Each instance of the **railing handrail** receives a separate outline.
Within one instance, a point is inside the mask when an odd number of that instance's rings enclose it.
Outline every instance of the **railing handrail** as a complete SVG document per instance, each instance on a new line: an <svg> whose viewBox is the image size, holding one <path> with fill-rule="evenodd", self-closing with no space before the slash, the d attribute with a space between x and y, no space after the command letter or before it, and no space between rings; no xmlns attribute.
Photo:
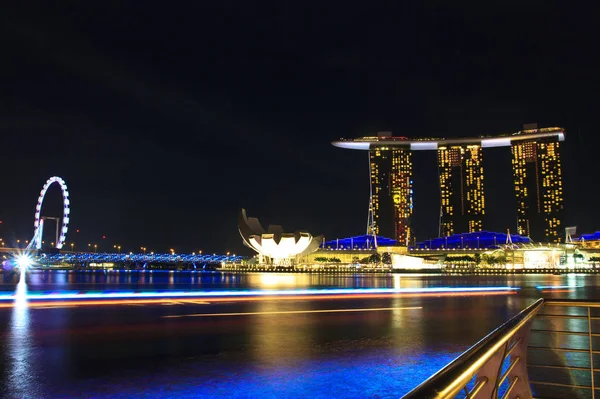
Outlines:
<svg viewBox="0 0 600 399"><path fill-rule="evenodd" d="M540 298L534 303L498 327L442 369L405 395L402 399L437 399L454 397L467 385L488 360L492 358L497 351L510 340L515 333L526 323L533 318L545 301Z"/></svg>
<svg viewBox="0 0 600 399"><path fill-rule="evenodd" d="M574 299L545 299L545 303L549 306L561 306L590 307L600 307L600 301L585 301Z"/></svg>

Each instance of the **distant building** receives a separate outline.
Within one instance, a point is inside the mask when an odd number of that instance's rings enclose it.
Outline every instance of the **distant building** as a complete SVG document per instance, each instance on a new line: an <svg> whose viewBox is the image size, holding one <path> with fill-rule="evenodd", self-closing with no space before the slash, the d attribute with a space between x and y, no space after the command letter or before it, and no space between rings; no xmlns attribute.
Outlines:
<svg viewBox="0 0 600 399"><path fill-rule="evenodd" d="M368 234L392 237L403 245L408 245L411 239L412 193L412 169L411 150L403 148L392 148L384 146L374 146L369 153L370 165L370 188L371 192L369 206L369 229Z"/></svg>
<svg viewBox="0 0 600 399"><path fill-rule="evenodd" d="M512 147L512 159L514 183L517 205L518 234L529 236L538 241L553 242L560 242L559 232L563 229L564 198L561 162L561 143L555 138L540 138L514 143Z"/></svg>
<svg viewBox="0 0 600 399"><path fill-rule="evenodd" d="M262 265L277 266L293 266L300 257L305 256L317 250L323 238L322 236L313 237L310 233L302 231L291 233L284 232L281 225L269 225L267 229L264 229L257 218L247 217L245 209L241 209L238 218L238 229L244 244L258 253L259 257L259 263Z"/></svg>
<svg viewBox="0 0 600 399"><path fill-rule="evenodd" d="M438 148L438 162L441 196L441 211L440 232L442 236L449 236L459 232L474 232L483 230L483 218L485 214L485 201L483 181L482 151L480 145L455 146L442 146Z"/></svg>
<svg viewBox="0 0 600 399"><path fill-rule="evenodd" d="M531 242L530 238L516 234L510 234L510 237L505 233L482 231L479 232L465 233L435 238L416 243L414 247L409 247L410 250L418 249L491 249L498 248L506 243L519 244L526 244Z"/></svg>
<svg viewBox="0 0 600 399"><path fill-rule="evenodd" d="M406 254L409 249L405 246L398 246L397 241L383 236L363 235L343 238L338 238L327 241L323 241L318 250L302 257L299 262L307 264L312 264L321 262L325 259L335 260L344 264L354 263L355 264L361 262L366 264L365 259L375 254L383 255L384 253L393 254Z"/></svg>
<svg viewBox="0 0 600 399"><path fill-rule="evenodd" d="M484 189L483 148L510 146L512 151L512 165L517 205L517 227L520 236L529 236L536 241L558 242L563 228L563 188L560 155L562 142L565 138L564 129L557 127L539 128L534 124L524 126L524 130L509 134L449 139L445 138L418 138L394 137L389 131L373 136L335 141L333 145L342 148L369 151L370 181L371 188L367 234L380 235L392 237L402 246L412 242L412 229L411 222L413 207L412 151L423 150L436 150L438 154L438 163L440 186L440 236L481 231L485 228L486 202ZM484 185L489 189L489 182Z"/></svg>
<svg viewBox="0 0 600 399"><path fill-rule="evenodd" d="M592 249L600 249L600 231L596 231L595 233L589 234L582 234L575 242L579 244L581 248Z"/></svg>
<svg viewBox="0 0 600 399"><path fill-rule="evenodd" d="M342 249L365 250L369 249L374 250L381 246L386 247L396 246L398 241L381 236L363 235L361 236L356 236L345 238L338 238L323 242L320 246L321 249L341 250Z"/></svg>

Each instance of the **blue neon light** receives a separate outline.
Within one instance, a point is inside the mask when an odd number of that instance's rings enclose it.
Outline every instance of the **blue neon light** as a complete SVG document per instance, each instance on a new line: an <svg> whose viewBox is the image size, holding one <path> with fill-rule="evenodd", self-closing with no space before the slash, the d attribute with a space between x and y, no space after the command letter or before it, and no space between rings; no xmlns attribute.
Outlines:
<svg viewBox="0 0 600 399"><path fill-rule="evenodd" d="M562 285L558 286L536 286L536 289L540 290L549 289L556 289L575 288L580 288L584 286L582 285Z"/></svg>
<svg viewBox="0 0 600 399"><path fill-rule="evenodd" d="M243 260L245 258L239 255L209 254L163 254L159 253L143 254L94 253L60 253L58 254L43 254L35 258L37 261L44 264L71 263L168 263L208 263L235 262Z"/></svg>
<svg viewBox="0 0 600 399"><path fill-rule="evenodd" d="M321 244L319 248L326 249L347 249L351 248L358 249L375 249L375 241L373 235L363 235L359 236L355 236L346 238L339 238L328 241ZM392 239L381 236L377 236L377 246L392 246L397 245L397 241Z"/></svg>
<svg viewBox="0 0 600 399"><path fill-rule="evenodd" d="M306 295L356 294L386 294L419 293L453 293L515 291L520 289L516 287L465 287L461 288L445 287L437 287L435 288L396 288L334 289L324 289L314 290L310 289L294 290L271 290L221 291L182 291L148 292L125 291L121 292L112 291L96 292L80 292L68 291L62 292L28 293L26 299L30 300L57 299L103 299L112 298L116 299L147 298L220 297L240 297ZM1 293L0 301L9 301L15 299L15 293Z"/></svg>
<svg viewBox="0 0 600 399"><path fill-rule="evenodd" d="M420 242L409 249L422 249L426 248L430 249L453 248L470 248L489 249L497 248L501 245L507 243L507 234L487 231L480 231L478 232L455 234L450 236L434 238ZM510 234L511 243L531 243L529 237L523 236L516 234Z"/></svg>

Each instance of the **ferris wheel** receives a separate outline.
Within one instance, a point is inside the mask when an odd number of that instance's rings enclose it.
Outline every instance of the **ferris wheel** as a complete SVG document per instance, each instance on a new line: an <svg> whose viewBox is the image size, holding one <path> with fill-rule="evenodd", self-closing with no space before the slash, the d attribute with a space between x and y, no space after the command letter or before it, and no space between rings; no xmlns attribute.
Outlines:
<svg viewBox="0 0 600 399"><path fill-rule="evenodd" d="M34 221L34 235L27 247L27 249L41 249L44 225L44 219L52 219L56 221L56 248L61 249L64 245L68 228L70 208L70 204L69 195L65 181L61 178L57 176L53 176L47 180L42 189L37 202ZM58 183L61 189L63 198L63 208L62 225L60 222L60 218L54 217L41 217L41 209L45 195L49 187L54 183Z"/></svg>

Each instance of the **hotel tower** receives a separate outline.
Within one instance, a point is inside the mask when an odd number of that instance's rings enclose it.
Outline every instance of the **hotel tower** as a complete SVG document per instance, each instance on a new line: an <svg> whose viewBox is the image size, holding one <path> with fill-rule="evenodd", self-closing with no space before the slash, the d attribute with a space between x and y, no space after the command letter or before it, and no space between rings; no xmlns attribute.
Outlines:
<svg viewBox="0 0 600 399"><path fill-rule="evenodd" d="M480 231L485 228L486 205L484 183L483 150L490 147L512 147L512 167L517 207L516 224L519 235L529 236L535 241L558 242L563 229L563 186L560 153L565 134L562 128L539 128L530 125L517 133L456 139L433 138L410 139L406 137L395 137L389 132L381 132L377 135L353 139L343 139L333 142L334 146L348 149L367 150L369 155L370 181L369 215L367 228L368 234L380 235L396 239L400 245L408 245L412 241L411 224L413 201L412 150L437 150L440 191L440 236Z"/></svg>

